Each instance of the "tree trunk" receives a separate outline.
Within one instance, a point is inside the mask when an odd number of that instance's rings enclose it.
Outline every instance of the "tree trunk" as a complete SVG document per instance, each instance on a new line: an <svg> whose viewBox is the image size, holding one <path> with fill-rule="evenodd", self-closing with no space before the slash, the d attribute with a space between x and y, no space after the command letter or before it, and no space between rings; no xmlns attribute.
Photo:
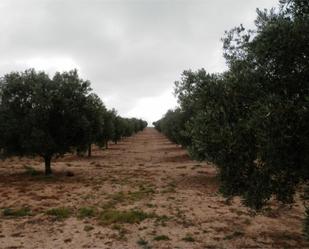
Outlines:
<svg viewBox="0 0 309 249"><path fill-rule="evenodd" d="M91 157L92 153L91 143L90 145L89 143L88 148L88 157Z"/></svg>
<svg viewBox="0 0 309 249"><path fill-rule="evenodd" d="M108 149L108 140L106 140L106 144L105 145L106 149Z"/></svg>
<svg viewBox="0 0 309 249"><path fill-rule="evenodd" d="M46 156L44 157L45 165L45 175L50 175L52 174L51 165L51 156Z"/></svg>

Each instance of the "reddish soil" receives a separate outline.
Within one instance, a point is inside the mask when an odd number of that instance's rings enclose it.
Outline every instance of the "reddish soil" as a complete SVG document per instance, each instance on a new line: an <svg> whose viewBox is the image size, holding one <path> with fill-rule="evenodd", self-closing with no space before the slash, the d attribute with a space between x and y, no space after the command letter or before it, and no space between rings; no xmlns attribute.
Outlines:
<svg viewBox="0 0 309 249"><path fill-rule="evenodd" d="M185 249L198 248L309 248L302 236L302 220L304 216L304 207L299 199L293 207L282 206L272 203L261 212L256 213L243 206L239 198L227 201L218 192L218 183L215 166L190 160L185 150L172 143L152 128L148 128L134 136L126 139L106 150L95 148L91 158L68 155L54 161L52 165L55 175L46 179L43 174L43 161L39 158L12 158L0 162L0 248L12 249L17 248L114 248L119 249L130 248L181 248ZM143 212L141 221L119 219L107 221L105 216L101 214L107 211L116 212L126 210ZM69 211L68 217L61 219L47 213L49 209L63 207ZM82 208L91 209L93 212L80 217ZM66 176L69 170L74 176ZM12 215L8 210L18 211ZM27 210L26 214L20 211Z"/></svg>

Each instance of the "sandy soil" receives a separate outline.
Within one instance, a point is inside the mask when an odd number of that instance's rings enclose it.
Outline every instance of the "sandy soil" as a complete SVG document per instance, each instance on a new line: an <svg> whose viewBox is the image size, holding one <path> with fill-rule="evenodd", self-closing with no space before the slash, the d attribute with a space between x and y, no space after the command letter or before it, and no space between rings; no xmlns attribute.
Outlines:
<svg viewBox="0 0 309 249"><path fill-rule="evenodd" d="M284 207L273 204L260 213L255 213L243 206L238 198L227 201L218 193L218 181L215 168L211 165L190 160L186 152L153 129L149 127L142 132L115 145L111 145L109 150L94 149L92 158L68 155L53 162L54 177L48 178L43 176L43 163L41 159L13 158L0 162L0 248L132 248L241 248L309 248L302 237L302 222L304 210L300 200L292 207ZM146 214L146 219L139 222L126 223L126 220L107 221L102 213L109 211L113 212L137 210ZM63 207L70 212L67 218L61 219L49 214L48 209ZM26 207L28 211L22 215L6 213L7 209L14 210L22 210ZM94 211L80 218L83 207ZM74 176L67 176L68 171L73 172Z"/></svg>

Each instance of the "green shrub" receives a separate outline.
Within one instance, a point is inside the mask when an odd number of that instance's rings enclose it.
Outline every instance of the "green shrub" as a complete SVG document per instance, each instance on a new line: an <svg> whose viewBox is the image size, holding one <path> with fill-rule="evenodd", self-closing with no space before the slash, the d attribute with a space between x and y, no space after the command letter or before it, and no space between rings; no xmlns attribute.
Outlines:
<svg viewBox="0 0 309 249"><path fill-rule="evenodd" d="M4 208L2 212L3 214L3 216L20 217L31 215L31 211L29 207L25 207L18 209Z"/></svg>
<svg viewBox="0 0 309 249"><path fill-rule="evenodd" d="M169 110L163 118L154 123L155 127L173 141L186 147L192 157L213 162L218 168L221 182L221 191L226 197L238 195L242 197L246 205L255 209L261 209L273 195L281 203L292 203L297 187L301 184L309 180L309 128L309 86L308 82L309 68L309 50L307 49L309 41L309 32L302 32L309 29L308 9L304 0L282 0L277 11L257 11L256 26L255 30L248 31L241 25L226 33L223 39L224 56L229 67L225 73L207 73L204 68L196 71L188 70L184 71L180 80L175 82L175 93L178 99L179 107L173 111Z"/></svg>
<svg viewBox="0 0 309 249"><path fill-rule="evenodd" d="M25 172L26 174L31 176L35 176L39 175L39 172L31 166L24 165L26 166L24 166Z"/></svg>
<svg viewBox="0 0 309 249"><path fill-rule="evenodd" d="M90 225L85 225L84 227L84 231L88 232L94 229L94 227Z"/></svg>
<svg viewBox="0 0 309 249"><path fill-rule="evenodd" d="M78 214L78 218L94 217L96 213L96 209L92 207L83 207L79 209Z"/></svg>
<svg viewBox="0 0 309 249"><path fill-rule="evenodd" d="M157 235L159 236L155 236L154 239L154 240L158 241L162 241L165 240L163 241L170 240L170 239L168 236L164 235Z"/></svg>
<svg viewBox="0 0 309 249"><path fill-rule="evenodd" d="M151 213L146 213L142 211L138 210L121 211L117 210L113 209L115 210L106 210L102 211L99 217L100 221L101 224L108 225L114 223L129 223L133 224L134 223L138 223L148 218L152 218L156 217L155 214Z"/></svg>
<svg viewBox="0 0 309 249"><path fill-rule="evenodd" d="M54 217L58 220L62 220L68 218L71 214L72 213L71 209L70 209L66 207L61 207L57 208L53 208L47 211L46 214L47 214Z"/></svg>
<svg viewBox="0 0 309 249"><path fill-rule="evenodd" d="M193 235L187 234L186 236L182 238L183 241L190 242L195 242L195 239L191 236Z"/></svg>

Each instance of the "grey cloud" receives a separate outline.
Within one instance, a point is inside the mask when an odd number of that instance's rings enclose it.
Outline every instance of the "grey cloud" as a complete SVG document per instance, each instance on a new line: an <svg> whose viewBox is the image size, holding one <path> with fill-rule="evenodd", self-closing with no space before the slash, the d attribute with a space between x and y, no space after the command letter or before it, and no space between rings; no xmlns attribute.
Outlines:
<svg viewBox="0 0 309 249"><path fill-rule="evenodd" d="M215 1L147 0L142 1L120 0L113 1L83 0L69 0L65 1L53 0L2 0L0 4L0 29L1 33L0 42L0 71L2 75L12 70L22 70L25 65L16 64L16 61L25 60L33 58L71 58L78 66L82 74L92 82L92 86L99 95L108 99L118 97L113 102L120 113L124 115L134 108L140 98L156 96L170 88L174 81L178 79L182 70L190 68L195 69L203 67L210 71L222 71L225 67L222 55L220 39L225 31L241 23L251 27L255 16L255 7L268 8L277 4L277 0L240 0L236 1L228 0Z"/></svg>

